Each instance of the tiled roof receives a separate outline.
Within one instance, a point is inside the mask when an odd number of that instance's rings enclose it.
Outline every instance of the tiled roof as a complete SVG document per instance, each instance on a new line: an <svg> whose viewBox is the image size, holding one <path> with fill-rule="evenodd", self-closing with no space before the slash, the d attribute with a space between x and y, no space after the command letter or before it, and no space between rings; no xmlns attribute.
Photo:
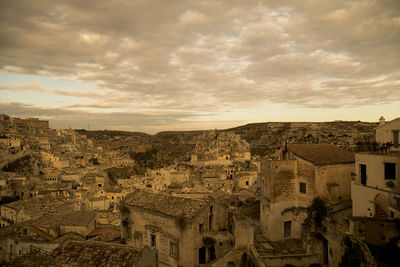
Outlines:
<svg viewBox="0 0 400 267"><path fill-rule="evenodd" d="M47 262L47 266L66 266L70 267L91 266L101 267L122 266L134 266L140 256L140 252L128 246L109 244L98 242L79 242L73 241L56 249L49 257Z"/></svg>
<svg viewBox="0 0 400 267"><path fill-rule="evenodd" d="M292 152L301 158L302 158L317 165L324 165L346 163L354 163L355 159L354 153L345 150L337 146L328 144L291 144L287 146L288 150Z"/></svg>
<svg viewBox="0 0 400 267"><path fill-rule="evenodd" d="M114 242L118 241L121 237L121 232L119 228L115 227L102 227L94 229L89 235L88 233L88 240L97 241L110 242Z"/></svg>
<svg viewBox="0 0 400 267"><path fill-rule="evenodd" d="M71 205L75 202L77 202L77 200L70 199L62 197L56 197L48 195L36 197L30 199L15 201L4 205L15 210L24 210L24 214L36 215L42 213L53 212L57 210L61 210L67 206Z"/></svg>
<svg viewBox="0 0 400 267"><path fill-rule="evenodd" d="M65 214L55 213L47 214L36 220L31 222L30 224L35 227L42 228L56 228L60 226L85 226L89 224L96 216L95 212L74 211L70 213Z"/></svg>
<svg viewBox="0 0 400 267"><path fill-rule="evenodd" d="M137 207L152 211L158 213L160 213L174 217L183 217L187 219L193 218L201 209L207 205L206 201L186 198L177 197L166 195L153 193L142 190L136 190L128 196L123 202L127 206Z"/></svg>
<svg viewBox="0 0 400 267"><path fill-rule="evenodd" d="M27 224L29 224L35 227L45 228L49 228L58 227L61 222L63 216L58 213L49 213L51 214L47 214L29 223L28 221Z"/></svg>
<svg viewBox="0 0 400 267"><path fill-rule="evenodd" d="M68 233L66 233L60 236L59 236L53 240L53 242L58 243L62 243L66 241L67 240L77 240L82 241L87 239L83 236L77 233L71 232Z"/></svg>
<svg viewBox="0 0 400 267"><path fill-rule="evenodd" d="M87 235L90 237L99 235L109 233L111 233L115 235L119 236L121 235L121 231L120 231L119 227L100 227L96 228L91 232Z"/></svg>
<svg viewBox="0 0 400 267"><path fill-rule="evenodd" d="M86 226L92 221L95 219L96 213L94 212L76 211L71 213L64 216L63 217L62 222L59 224L62 226Z"/></svg>
<svg viewBox="0 0 400 267"><path fill-rule="evenodd" d="M237 201L238 203L238 199L226 193L219 189L209 196L212 198L218 203L223 204L227 206L232 206L236 204Z"/></svg>

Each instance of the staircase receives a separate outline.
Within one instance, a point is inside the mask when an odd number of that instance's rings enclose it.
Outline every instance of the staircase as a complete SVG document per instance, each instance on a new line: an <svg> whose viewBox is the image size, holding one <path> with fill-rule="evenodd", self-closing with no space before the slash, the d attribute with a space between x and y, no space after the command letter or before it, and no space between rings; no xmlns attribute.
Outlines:
<svg viewBox="0 0 400 267"><path fill-rule="evenodd" d="M375 204L375 216L373 217L378 218L384 218L388 217L384 210L383 210L379 204Z"/></svg>

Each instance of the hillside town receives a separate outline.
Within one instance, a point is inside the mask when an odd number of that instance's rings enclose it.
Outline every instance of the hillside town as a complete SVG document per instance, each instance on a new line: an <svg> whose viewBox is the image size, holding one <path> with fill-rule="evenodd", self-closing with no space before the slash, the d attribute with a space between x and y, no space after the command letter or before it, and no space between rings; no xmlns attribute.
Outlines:
<svg viewBox="0 0 400 267"><path fill-rule="evenodd" d="M337 121L320 123L299 122L250 124L230 129L186 132L163 132L153 135L135 132L99 131L49 128L49 121L36 118L17 118L2 114L0 118L0 262L1 266L146 266L200 267L329 266L400 266L400 150L399 143L400 117L389 122L382 117L375 123Z"/></svg>

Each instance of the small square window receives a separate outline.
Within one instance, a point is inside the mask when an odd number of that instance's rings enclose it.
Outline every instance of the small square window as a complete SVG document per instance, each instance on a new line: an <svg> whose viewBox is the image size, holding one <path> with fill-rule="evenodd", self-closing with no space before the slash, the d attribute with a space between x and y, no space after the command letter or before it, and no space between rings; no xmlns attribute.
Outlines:
<svg viewBox="0 0 400 267"><path fill-rule="evenodd" d="M306 194L306 183L300 182L299 185L299 192L305 194Z"/></svg>

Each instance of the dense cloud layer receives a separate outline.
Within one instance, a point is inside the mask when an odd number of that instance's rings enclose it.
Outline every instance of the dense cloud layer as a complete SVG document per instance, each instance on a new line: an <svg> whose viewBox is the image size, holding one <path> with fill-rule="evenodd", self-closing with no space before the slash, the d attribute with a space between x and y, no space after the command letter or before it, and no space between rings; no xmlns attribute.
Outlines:
<svg viewBox="0 0 400 267"><path fill-rule="evenodd" d="M82 82L92 82L96 86L89 92L43 88L31 84L10 88L3 85L1 89L16 90L34 90L51 94L71 95L88 98L85 104L76 105L72 108L87 107L113 108L122 106L129 112L145 109L179 111L183 114L193 114L197 112L220 112L234 108L252 107L266 103L283 103L303 107L337 107L392 103L398 100L400 82L400 0L367 0L351 1L347 0L269 1L183 1L139 0L58 1L54 0L20 1L5 0L0 3L0 67L3 72L69 77Z"/></svg>

